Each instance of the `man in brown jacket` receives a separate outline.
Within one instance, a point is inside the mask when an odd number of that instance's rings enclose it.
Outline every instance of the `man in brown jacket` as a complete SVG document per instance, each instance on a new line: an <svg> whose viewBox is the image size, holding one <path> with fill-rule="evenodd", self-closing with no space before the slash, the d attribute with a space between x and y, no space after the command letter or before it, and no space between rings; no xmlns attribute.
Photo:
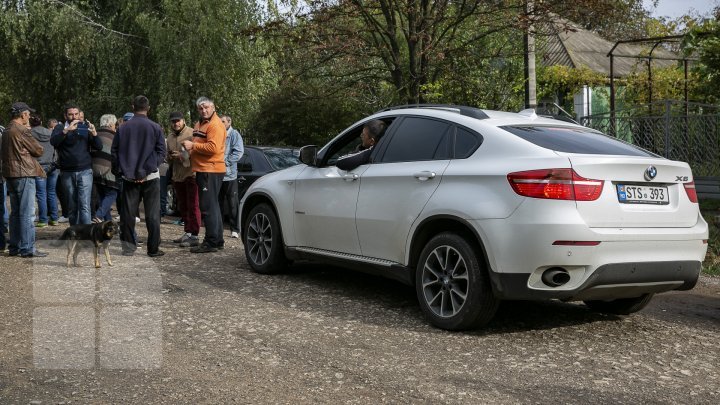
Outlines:
<svg viewBox="0 0 720 405"><path fill-rule="evenodd" d="M8 194L10 199L11 211L9 222L9 235L8 248L10 256L19 256L27 258L48 256L48 253L35 250L35 228L33 224L33 218L35 210L35 177L46 177L45 173L36 158L42 156L43 148L33 136L28 126L31 112L36 112L23 102L16 102L11 105L11 121L2 138L2 176L7 179Z"/></svg>
<svg viewBox="0 0 720 405"><path fill-rule="evenodd" d="M193 134L193 129L187 126L182 112L177 111L170 114L171 129L167 138L167 147L168 153L167 158L172 170L172 180L176 195L177 206L184 226L184 234L172 242L179 243L181 247L192 247L199 246L200 214L198 198L198 190L195 175L191 166L189 155L183 148L181 143L186 140L192 140Z"/></svg>

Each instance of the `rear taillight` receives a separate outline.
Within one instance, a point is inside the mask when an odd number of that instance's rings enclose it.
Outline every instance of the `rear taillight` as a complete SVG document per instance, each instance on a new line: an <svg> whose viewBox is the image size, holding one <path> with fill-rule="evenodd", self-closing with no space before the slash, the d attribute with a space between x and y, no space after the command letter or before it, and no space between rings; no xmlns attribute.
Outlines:
<svg viewBox="0 0 720 405"><path fill-rule="evenodd" d="M603 188L604 180L599 180L587 179L580 176L572 169L568 168L560 169L547 169L535 170L511 173L507 176L511 186L516 193L520 195L535 198L569 200L584 201L593 201L599 198Z"/></svg>
<svg viewBox="0 0 720 405"><path fill-rule="evenodd" d="M691 182L683 184L688 197L691 203L698 203L698 199L696 191L696 189L694 181Z"/></svg>

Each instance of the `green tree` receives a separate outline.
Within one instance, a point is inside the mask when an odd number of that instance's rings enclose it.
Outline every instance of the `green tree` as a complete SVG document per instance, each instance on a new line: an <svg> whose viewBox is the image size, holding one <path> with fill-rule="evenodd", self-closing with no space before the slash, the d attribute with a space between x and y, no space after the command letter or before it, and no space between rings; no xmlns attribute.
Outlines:
<svg viewBox="0 0 720 405"><path fill-rule="evenodd" d="M272 59L262 57L263 44L247 34L247 27L258 23L259 15L254 3L232 0L219 0L212 2L200 2L193 0L161 0L158 9L145 11L137 16L137 21L147 32L148 44L153 56L153 68L160 78L157 82L157 106L164 115L173 110L194 111L194 101L198 96L205 95L214 99L219 111L233 115L235 125L240 128L247 126L247 117L257 108L261 95L266 93L275 81L270 73L273 69Z"/></svg>
<svg viewBox="0 0 720 405"><path fill-rule="evenodd" d="M720 8L716 8L714 18L707 19L691 28L686 35L684 42L684 50L687 55L697 56L699 61L693 65L693 71L702 82L698 87L697 94L699 101L713 103L720 102L720 24L718 20L720 17Z"/></svg>
<svg viewBox="0 0 720 405"><path fill-rule="evenodd" d="M133 96L143 93L150 98L152 105L151 116L164 123L169 110L194 111L193 100L202 95L213 97L220 111L233 115L238 126L242 127L250 113L256 109L262 95L274 86L273 60L262 56L262 42L247 37L247 26L256 26L260 17L257 5L251 0L219 0L211 3L177 0L3 0L0 4L0 51L5 57L0 72L3 83L0 88L0 103L21 98L37 107L45 116L61 114L61 105L71 99L77 101L91 118L110 112L120 114L128 110Z"/></svg>
<svg viewBox="0 0 720 405"><path fill-rule="evenodd" d="M290 39L290 44L308 53L307 63L298 67L299 74L311 74L327 78L337 83L375 82L372 91L382 91L379 80L389 84L395 88L393 103L415 103L425 101L423 89L448 71L449 67L481 50L481 58L489 54L476 45L493 34L510 30L521 8L521 4L514 2L489 2L480 0L457 2L447 0L425 1L378 0L367 1L342 0L338 1L316 1L305 4L309 11L298 18L295 10L273 26L276 34Z"/></svg>

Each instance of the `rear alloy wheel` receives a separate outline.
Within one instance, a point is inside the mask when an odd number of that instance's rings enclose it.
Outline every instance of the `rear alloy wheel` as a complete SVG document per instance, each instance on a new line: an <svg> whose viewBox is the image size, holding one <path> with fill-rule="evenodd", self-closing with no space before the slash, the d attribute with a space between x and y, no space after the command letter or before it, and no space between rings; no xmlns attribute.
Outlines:
<svg viewBox="0 0 720 405"><path fill-rule="evenodd" d="M251 210L246 222L244 236L246 258L253 271L263 274L269 274L276 273L283 270L287 265L287 260L284 253L284 247L279 223L276 214L268 204L259 204Z"/></svg>
<svg viewBox="0 0 720 405"><path fill-rule="evenodd" d="M477 249L461 236L453 233L442 233L429 240L422 252L416 270L416 291L421 309L432 325L445 330L463 330L477 328L485 325L492 319L500 302L493 294L486 269Z"/></svg>
<svg viewBox="0 0 720 405"><path fill-rule="evenodd" d="M654 294L645 294L639 297L618 299L605 301L601 300L595 300L583 301L592 310L603 313L621 315L626 315L637 312L644 308L651 300Z"/></svg>

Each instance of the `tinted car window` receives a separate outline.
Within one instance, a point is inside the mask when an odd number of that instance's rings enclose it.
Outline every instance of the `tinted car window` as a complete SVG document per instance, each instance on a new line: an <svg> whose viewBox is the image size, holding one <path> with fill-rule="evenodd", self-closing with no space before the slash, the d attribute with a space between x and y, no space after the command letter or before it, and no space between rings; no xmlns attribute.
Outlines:
<svg viewBox="0 0 720 405"><path fill-rule="evenodd" d="M571 153L621 155L655 157L656 155L635 146L586 128L566 127L528 126L506 126L501 128L517 136L534 144L554 151Z"/></svg>
<svg viewBox="0 0 720 405"><path fill-rule="evenodd" d="M250 154L248 150L247 149L238 162L238 171L243 172L251 172L253 169L252 160L250 156Z"/></svg>
<svg viewBox="0 0 720 405"><path fill-rule="evenodd" d="M467 130L463 128L457 128L455 139L454 152L454 157L458 159L466 158L470 156L477 148L480 144L480 140L478 135Z"/></svg>
<svg viewBox="0 0 720 405"><path fill-rule="evenodd" d="M446 123L439 121L414 117L410 117L403 120L393 135L380 162L395 162L416 161L449 158L448 154L446 135L450 126Z"/></svg>
<svg viewBox="0 0 720 405"><path fill-rule="evenodd" d="M290 149L268 149L264 151L264 152L269 161L271 165L274 169L279 170L290 167L296 165L300 163L299 157L295 155L294 151Z"/></svg>

